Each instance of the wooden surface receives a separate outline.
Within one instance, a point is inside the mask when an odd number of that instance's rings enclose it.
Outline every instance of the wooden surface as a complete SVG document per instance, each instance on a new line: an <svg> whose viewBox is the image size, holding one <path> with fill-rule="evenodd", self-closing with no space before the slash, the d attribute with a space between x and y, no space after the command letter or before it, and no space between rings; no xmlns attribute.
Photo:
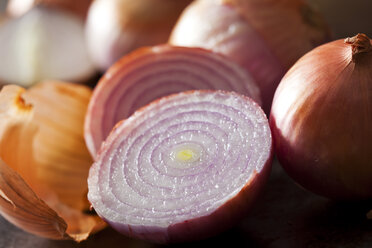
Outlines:
<svg viewBox="0 0 372 248"><path fill-rule="evenodd" d="M300 188L283 172L276 160L275 160L270 180L263 193L248 217L244 219L233 228L215 237L202 241L186 244L173 245L169 247L208 247L212 246L225 247L269 247L273 248L282 247L288 248L309 247L341 247L345 248L366 247L372 247L372 220L367 219L366 214L372 207L372 202L352 203L345 203L335 202L315 195ZM0 248L67 248L71 247L92 248L109 248L123 247L127 248L138 247L161 247L161 246L127 238L108 228L95 235L91 236L88 240L78 244L67 241L51 241L25 233L12 225L0 216Z"/></svg>

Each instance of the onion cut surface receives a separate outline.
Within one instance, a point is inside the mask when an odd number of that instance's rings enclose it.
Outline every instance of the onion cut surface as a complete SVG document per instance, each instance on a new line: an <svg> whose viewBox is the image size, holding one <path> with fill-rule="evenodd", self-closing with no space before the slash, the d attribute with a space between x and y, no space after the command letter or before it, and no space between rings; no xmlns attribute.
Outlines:
<svg viewBox="0 0 372 248"><path fill-rule="evenodd" d="M153 242L166 243L188 241L207 237L230 227L246 214L248 208L256 198L266 181L271 168L272 154L272 142L270 130L266 116L259 106L249 98L233 92L213 91L202 90L185 92L162 98L141 109L125 121L118 123L104 143L90 171L88 182L89 191L88 198L97 213L117 230L129 236L148 240Z"/></svg>
<svg viewBox="0 0 372 248"><path fill-rule="evenodd" d="M250 78L246 71L223 56L211 52L203 49L195 48L174 47L166 45L142 48L124 57L108 70L95 89L87 111L85 123L85 137L88 148L94 157L102 142L107 136L116 123L130 116L134 111L158 98L171 94L189 90L204 89L234 91L250 97L260 104L261 103L259 90L252 78Z"/></svg>

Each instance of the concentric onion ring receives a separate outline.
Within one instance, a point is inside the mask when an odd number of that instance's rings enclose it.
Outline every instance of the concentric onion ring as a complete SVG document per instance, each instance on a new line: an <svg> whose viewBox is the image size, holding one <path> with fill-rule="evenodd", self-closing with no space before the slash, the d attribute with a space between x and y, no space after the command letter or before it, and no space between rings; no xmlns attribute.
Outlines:
<svg viewBox="0 0 372 248"><path fill-rule="evenodd" d="M249 98L232 92L202 90L185 92L162 98L141 109L125 121L118 123L102 146L90 171L88 182L89 191L88 198L97 213L117 230L129 236L161 243L187 241L207 237L230 227L245 214L266 181L271 167L272 151L272 140L267 118L259 106Z"/></svg>
<svg viewBox="0 0 372 248"><path fill-rule="evenodd" d="M172 47L167 45L143 48L125 57L108 70L95 89L89 106L85 123L85 138L91 154L95 156L102 142L107 136L116 123L129 116L137 109L160 97L179 92L198 89L213 89L233 91L246 95L261 103L259 89L244 69L222 56L203 49L193 48Z"/></svg>

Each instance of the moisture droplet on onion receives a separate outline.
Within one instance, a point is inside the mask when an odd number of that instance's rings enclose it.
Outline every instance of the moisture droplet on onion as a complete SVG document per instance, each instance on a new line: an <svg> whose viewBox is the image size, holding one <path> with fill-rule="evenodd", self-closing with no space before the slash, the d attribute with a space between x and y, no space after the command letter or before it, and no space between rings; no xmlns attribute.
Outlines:
<svg viewBox="0 0 372 248"><path fill-rule="evenodd" d="M191 48L173 47L166 45L144 48L138 50L123 58L107 71L95 89L87 111L85 126L85 138L90 152L94 156L103 141L117 122L129 116L137 109L160 97L183 91L198 89L213 89L235 91L250 97L260 104L261 103L259 90L254 81L249 76L246 71L224 57L203 49Z"/></svg>
<svg viewBox="0 0 372 248"><path fill-rule="evenodd" d="M97 213L115 229L128 236L161 243L188 241L208 237L229 228L245 215L267 180L270 171L272 158L272 142L270 130L266 116L259 106L248 97L233 92L211 91L189 91L165 97L153 102L118 124L104 143L89 173L88 185L89 189L88 198Z"/></svg>

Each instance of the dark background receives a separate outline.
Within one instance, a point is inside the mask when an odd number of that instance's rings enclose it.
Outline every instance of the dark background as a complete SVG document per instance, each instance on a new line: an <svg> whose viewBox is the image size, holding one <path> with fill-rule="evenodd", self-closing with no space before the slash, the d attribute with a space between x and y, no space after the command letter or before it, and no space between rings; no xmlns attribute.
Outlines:
<svg viewBox="0 0 372 248"><path fill-rule="evenodd" d="M372 0L306 0L307 2L322 13L327 22L331 28L335 39L345 38L351 36L353 36L358 33L364 33L371 37L372 37Z"/></svg>

